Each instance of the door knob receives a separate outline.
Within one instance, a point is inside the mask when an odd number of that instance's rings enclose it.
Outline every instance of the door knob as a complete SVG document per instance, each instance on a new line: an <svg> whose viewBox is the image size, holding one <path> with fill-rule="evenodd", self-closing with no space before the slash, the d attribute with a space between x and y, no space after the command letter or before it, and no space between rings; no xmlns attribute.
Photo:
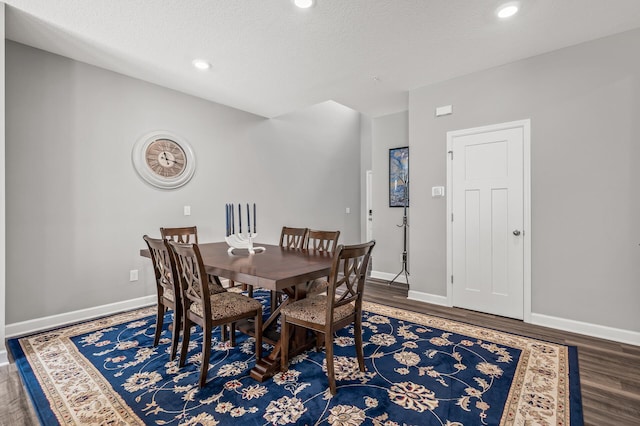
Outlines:
<svg viewBox="0 0 640 426"><path fill-rule="evenodd" d="M513 235L518 236L522 233L518 230L514 230L513 233Z"/></svg>

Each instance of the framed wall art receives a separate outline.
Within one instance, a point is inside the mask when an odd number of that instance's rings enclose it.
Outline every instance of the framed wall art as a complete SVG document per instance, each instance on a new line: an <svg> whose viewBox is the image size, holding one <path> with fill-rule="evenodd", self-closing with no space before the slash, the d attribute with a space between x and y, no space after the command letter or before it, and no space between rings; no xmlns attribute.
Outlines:
<svg viewBox="0 0 640 426"><path fill-rule="evenodd" d="M402 207L409 206L409 147L402 147L389 149L389 207Z"/></svg>

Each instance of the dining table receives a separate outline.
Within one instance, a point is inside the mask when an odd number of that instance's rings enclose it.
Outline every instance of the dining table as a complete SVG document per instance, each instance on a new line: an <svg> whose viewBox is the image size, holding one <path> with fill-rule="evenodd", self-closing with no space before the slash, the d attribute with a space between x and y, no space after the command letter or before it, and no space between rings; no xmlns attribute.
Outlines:
<svg viewBox="0 0 640 426"><path fill-rule="evenodd" d="M285 248L277 245L261 244L263 251L252 254L245 249L235 249L230 251L227 242L200 243L198 245L206 272L216 280L225 279L287 294L263 322L262 339L273 345L273 350L265 356L256 360L256 364L250 373L251 377L261 382L271 377L280 370L280 352L283 344L289 344L289 354L301 353L315 344L315 338L309 336L303 328L294 331L291 342L282 342L277 327L277 320L283 307L292 302L306 297L306 283L317 278L327 277L331 269L333 257L330 253L323 251ZM240 330L250 335L254 333L252 322L245 322L237 325ZM150 257L149 249L140 249L140 256Z"/></svg>

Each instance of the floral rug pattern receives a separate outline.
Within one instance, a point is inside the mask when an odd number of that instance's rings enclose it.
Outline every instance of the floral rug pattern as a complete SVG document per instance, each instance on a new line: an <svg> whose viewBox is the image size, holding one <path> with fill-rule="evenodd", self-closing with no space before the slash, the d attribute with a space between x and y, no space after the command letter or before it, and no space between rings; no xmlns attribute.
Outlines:
<svg viewBox="0 0 640 426"><path fill-rule="evenodd" d="M309 351L292 359L289 370L261 383L248 376L255 363L253 339L238 332L235 348L221 341L219 330L214 330L207 386L200 390L197 385L200 363L202 337L200 328L194 328L185 367L179 369L177 360L169 361L171 311L167 315L159 347L152 346L155 327L154 306L9 341L10 346L43 424L177 425L224 425L239 422L249 425L432 425L450 426L497 425L568 425L580 423L581 415L571 413L570 386L575 400L576 385L570 383L569 347L370 303L364 303L363 328L366 372L359 371L354 348L353 326L343 329L334 337L337 395L332 396L328 390L324 352ZM268 305L268 292L255 292L256 297ZM264 345L265 354L272 349Z"/></svg>

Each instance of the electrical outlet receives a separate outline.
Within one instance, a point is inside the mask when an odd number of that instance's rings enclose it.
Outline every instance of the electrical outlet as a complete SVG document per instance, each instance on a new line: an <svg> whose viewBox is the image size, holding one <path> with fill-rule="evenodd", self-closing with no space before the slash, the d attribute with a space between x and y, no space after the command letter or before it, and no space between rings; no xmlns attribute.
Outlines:
<svg viewBox="0 0 640 426"><path fill-rule="evenodd" d="M131 282L136 281L138 281L138 270L130 270L130 280Z"/></svg>

